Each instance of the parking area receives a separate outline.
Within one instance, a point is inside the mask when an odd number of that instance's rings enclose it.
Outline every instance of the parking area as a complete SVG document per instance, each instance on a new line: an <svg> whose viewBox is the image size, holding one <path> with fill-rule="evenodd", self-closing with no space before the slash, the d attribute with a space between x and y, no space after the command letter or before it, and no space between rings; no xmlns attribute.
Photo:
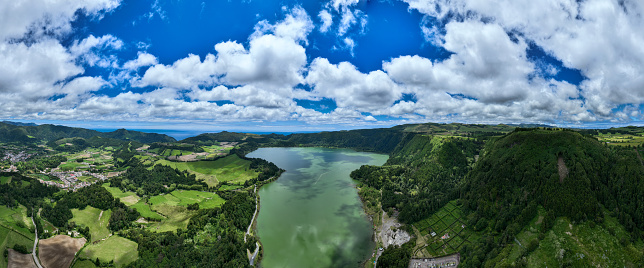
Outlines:
<svg viewBox="0 0 644 268"><path fill-rule="evenodd" d="M456 253L451 255L435 258L415 258L411 259L410 263L409 268L438 268L453 267L457 267L459 263L460 259L460 254Z"/></svg>

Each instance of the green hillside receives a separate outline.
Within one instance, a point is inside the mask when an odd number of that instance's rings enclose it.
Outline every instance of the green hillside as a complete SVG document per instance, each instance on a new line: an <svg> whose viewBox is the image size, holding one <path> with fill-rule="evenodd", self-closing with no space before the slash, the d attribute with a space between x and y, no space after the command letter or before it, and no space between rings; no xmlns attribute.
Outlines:
<svg viewBox="0 0 644 268"><path fill-rule="evenodd" d="M135 141L143 143L160 142L173 142L177 140L164 134L148 133L136 131L132 131L121 129L110 132L101 132L93 130L47 124L41 125L17 125L0 122L0 142L17 142L28 143L44 141L51 141L63 138L68 138L77 137L87 139L94 137L98 137L130 141Z"/></svg>

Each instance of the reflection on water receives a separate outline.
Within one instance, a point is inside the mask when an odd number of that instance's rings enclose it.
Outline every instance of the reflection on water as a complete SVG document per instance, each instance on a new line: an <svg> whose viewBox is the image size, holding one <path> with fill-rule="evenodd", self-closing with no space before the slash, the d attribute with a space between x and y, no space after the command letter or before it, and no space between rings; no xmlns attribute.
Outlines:
<svg viewBox="0 0 644 268"><path fill-rule="evenodd" d="M350 172L365 164L382 165L387 159L386 155L367 153L358 153L350 150L313 148L261 148L247 156L266 159L286 170L278 180L263 187L259 191L261 208L258 217L258 233L264 248L264 258L261 263L262 267L357 267L370 256L374 246L371 226L364 213L353 183L349 176Z"/></svg>

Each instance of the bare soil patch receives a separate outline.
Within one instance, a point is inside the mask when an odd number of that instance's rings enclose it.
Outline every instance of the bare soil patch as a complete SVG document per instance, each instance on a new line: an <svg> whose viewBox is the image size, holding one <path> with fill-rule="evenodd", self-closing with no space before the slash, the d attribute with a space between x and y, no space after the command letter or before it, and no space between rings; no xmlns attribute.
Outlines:
<svg viewBox="0 0 644 268"><path fill-rule="evenodd" d="M37 267L34 262L34 260L32 254L23 254L16 251L12 249L8 249L8 268L37 268Z"/></svg>
<svg viewBox="0 0 644 268"><path fill-rule="evenodd" d="M109 178L111 178L122 174L126 171L121 171L119 172L109 172L107 176Z"/></svg>
<svg viewBox="0 0 644 268"><path fill-rule="evenodd" d="M59 235L52 238L39 241L39 257L44 268L65 268L70 266L73 260L75 255L82 247L86 242L85 238L74 239L66 235Z"/></svg>

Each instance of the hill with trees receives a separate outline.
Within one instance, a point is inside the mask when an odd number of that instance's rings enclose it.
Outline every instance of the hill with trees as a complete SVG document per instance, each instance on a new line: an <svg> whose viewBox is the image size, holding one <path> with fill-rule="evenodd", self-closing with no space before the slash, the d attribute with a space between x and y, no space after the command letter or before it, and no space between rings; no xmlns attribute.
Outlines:
<svg viewBox="0 0 644 268"><path fill-rule="evenodd" d="M94 137L98 137L121 140L128 141L135 141L143 143L162 142L173 142L177 140L164 134L149 133L120 129L110 132L101 132L94 130L47 124L41 125L22 124L20 125L0 122L0 142L10 142L33 143L43 141L52 141L64 138L71 138L75 137L87 139Z"/></svg>

